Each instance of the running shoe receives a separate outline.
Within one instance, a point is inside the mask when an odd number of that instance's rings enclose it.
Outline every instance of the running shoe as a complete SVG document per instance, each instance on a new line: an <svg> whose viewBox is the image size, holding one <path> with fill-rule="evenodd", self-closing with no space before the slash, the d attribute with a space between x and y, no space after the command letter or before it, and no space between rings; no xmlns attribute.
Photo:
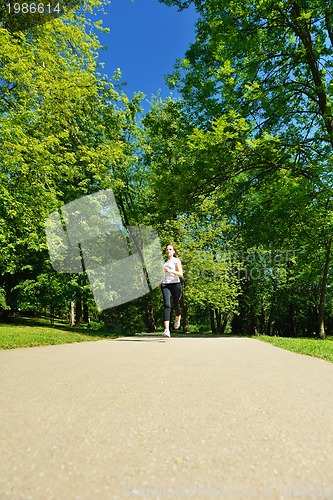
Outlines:
<svg viewBox="0 0 333 500"><path fill-rule="evenodd" d="M175 329L179 329L180 325L181 316L179 316L179 319L175 321L174 326Z"/></svg>
<svg viewBox="0 0 333 500"><path fill-rule="evenodd" d="M167 329L165 329L163 333L163 337L170 337L170 331Z"/></svg>

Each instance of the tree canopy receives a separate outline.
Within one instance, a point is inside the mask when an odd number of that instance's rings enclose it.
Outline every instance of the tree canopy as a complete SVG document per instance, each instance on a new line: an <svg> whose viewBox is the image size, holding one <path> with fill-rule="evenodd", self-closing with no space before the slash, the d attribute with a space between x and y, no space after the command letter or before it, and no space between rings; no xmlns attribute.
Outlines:
<svg viewBox="0 0 333 500"><path fill-rule="evenodd" d="M284 236L291 231L294 236L280 243L291 248L307 248L314 262L310 262L305 266L316 270L317 278L309 278L317 290L315 294L319 319L318 330L323 337L324 298L330 270L331 236L331 202L332 128L333 124L332 105L333 46L332 15L332 3L325 1L256 1L236 2L195 0L191 2L165 0L166 5L176 5L182 9L194 4L199 14L196 40L190 47L183 58L176 63L175 72L167 77L170 85L178 88L182 95L189 120L196 128L199 140L194 152L203 185L223 189L231 179L236 179L232 196L238 195L240 184L247 199L246 209L239 211L239 207L244 206L243 201L237 206L237 215L230 213L229 217L241 217L243 226L246 218L246 229L241 234L248 234L249 212L256 238L268 248L276 243L275 231L280 224ZM265 241L257 234L256 225L267 219L267 205L271 218L268 222L273 230L265 231ZM233 141L221 135L221 123L223 132L233 133ZM272 186L279 186L278 191L271 191ZM293 293L292 297L299 297L299 291Z"/></svg>

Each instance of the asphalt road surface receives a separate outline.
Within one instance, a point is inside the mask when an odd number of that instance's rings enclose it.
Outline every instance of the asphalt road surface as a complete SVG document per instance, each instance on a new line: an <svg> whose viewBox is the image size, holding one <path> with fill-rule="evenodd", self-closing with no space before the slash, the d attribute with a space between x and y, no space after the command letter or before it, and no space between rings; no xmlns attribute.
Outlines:
<svg viewBox="0 0 333 500"><path fill-rule="evenodd" d="M287 499L294 498L333 499L333 364L317 359L288 352L253 339L243 338L173 338L165 340L156 336L138 336L115 340L5 351L0 351L0 499L75 500L142 498L243 498Z"/></svg>

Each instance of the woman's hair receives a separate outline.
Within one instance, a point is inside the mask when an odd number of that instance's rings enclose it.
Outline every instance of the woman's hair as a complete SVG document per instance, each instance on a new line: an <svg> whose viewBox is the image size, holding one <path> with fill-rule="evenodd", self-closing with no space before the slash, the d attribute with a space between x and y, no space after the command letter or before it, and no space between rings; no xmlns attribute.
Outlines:
<svg viewBox="0 0 333 500"><path fill-rule="evenodd" d="M178 256L178 252L173 244L167 244L165 248L165 249L170 246L173 247L174 253L174 257L177 257Z"/></svg>

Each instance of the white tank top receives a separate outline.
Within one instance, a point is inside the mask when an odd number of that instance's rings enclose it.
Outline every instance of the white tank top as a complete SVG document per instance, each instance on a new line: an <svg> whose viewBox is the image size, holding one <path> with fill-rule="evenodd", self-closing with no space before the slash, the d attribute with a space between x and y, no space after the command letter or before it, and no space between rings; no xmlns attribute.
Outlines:
<svg viewBox="0 0 333 500"><path fill-rule="evenodd" d="M167 284L180 282L180 278L176 275L175 275L170 272L164 272L163 278L162 279L162 283ZM170 271L175 271L176 269L176 265L177 259L173 257L171 261L165 261L163 267L164 268L165 267L170 269Z"/></svg>

